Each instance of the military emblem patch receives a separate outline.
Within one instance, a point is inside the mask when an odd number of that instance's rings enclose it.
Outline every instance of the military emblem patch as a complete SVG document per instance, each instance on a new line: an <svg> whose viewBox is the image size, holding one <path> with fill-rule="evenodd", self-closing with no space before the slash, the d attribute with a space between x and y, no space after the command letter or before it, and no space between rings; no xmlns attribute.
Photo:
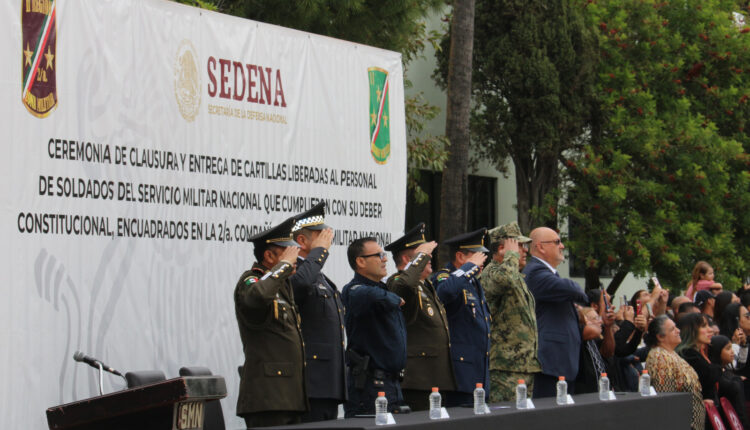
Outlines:
<svg viewBox="0 0 750 430"><path fill-rule="evenodd" d="M433 315L434 317L434 311L432 307L428 307L427 310L428 315L432 317Z"/></svg>
<svg viewBox="0 0 750 430"><path fill-rule="evenodd" d="M33 115L40 118L47 117L57 105L58 100L56 82L56 4L54 0L22 0L21 16L22 26L22 100L27 110Z"/></svg>
<svg viewBox="0 0 750 430"><path fill-rule="evenodd" d="M370 128L370 147L371 153L377 164L385 164L389 158L390 152L389 102L389 85L388 72L383 69L375 67L368 68L369 84L369 94L370 106L369 110L370 116L369 120Z"/></svg>

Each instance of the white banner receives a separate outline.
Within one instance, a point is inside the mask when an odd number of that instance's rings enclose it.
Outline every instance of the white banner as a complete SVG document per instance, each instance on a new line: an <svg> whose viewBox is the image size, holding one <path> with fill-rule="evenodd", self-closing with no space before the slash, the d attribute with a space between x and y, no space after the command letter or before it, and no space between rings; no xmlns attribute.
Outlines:
<svg viewBox="0 0 750 430"><path fill-rule="evenodd" d="M0 14L6 36L0 40L0 114L3 151L2 262L6 278L0 315L2 386L0 428L46 429L45 408L98 395L96 371L71 359L78 349L122 371L157 369L174 378L181 366L205 366L226 378L229 395L222 403L230 429L243 424L234 415L238 385L237 367L243 360L232 295L238 276L254 262L248 237L324 199L328 202L327 223L337 230L326 272L340 287L353 277L344 253L352 239L373 234L384 244L400 235L404 219L406 159L402 69L400 54L156 0L4 0ZM105 393L125 388L122 378L105 376Z"/></svg>

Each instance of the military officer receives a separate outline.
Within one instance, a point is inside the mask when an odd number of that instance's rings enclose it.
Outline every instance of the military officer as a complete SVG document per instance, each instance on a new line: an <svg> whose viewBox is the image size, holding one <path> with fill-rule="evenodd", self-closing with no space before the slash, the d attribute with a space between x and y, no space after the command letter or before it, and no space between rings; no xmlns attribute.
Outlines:
<svg viewBox="0 0 750 430"><path fill-rule="evenodd" d="M397 295L387 290L386 285L381 281L386 275L387 255L372 236L355 240L349 246L347 252L348 262L355 272L354 278L342 289L342 301L346 307L345 322L347 336L349 341L346 354L348 369L348 392L349 398L344 407L346 417L374 413L374 403L378 392L385 392L390 410L395 411L403 402L400 381L406 361L406 335L405 322L401 307L405 302Z"/></svg>
<svg viewBox="0 0 750 430"><path fill-rule="evenodd" d="M241 275L234 292L235 308L245 359L240 382L240 388L236 413L244 418L248 427L258 427L299 423L302 416L308 409L305 387L304 348L298 314L295 304L291 285L288 279L294 272L299 250L298 244L292 240L291 230L294 224L294 218L290 218L277 226L251 237L257 261L252 268Z"/></svg>
<svg viewBox="0 0 750 430"><path fill-rule="evenodd" d="M482 383L488 394L489 390L490 313L478 276L487 257L484 253L489 251L484 246L485 227L478 230L453 237L443 242L450 247L451 262L435 274L434 279L438 296L444 305L448 316L451 344L451 352L457 387L455 394L446 396L446 405L451 406L473 403L473 392L477 383Z"/></svg>
<svg viewBox="0 0 750 430"><path fill-rule="evenodd" d="M322 201L309 210L296 216L292 235L300 247L296 271L290 278L294 293L295 302L299 308L303 338L305 342L307 389L310 411L302 417L303 422L337 419L338 405L346 400L346 390L344 356L344 309L336 285L321 271L328 257L334 231L325 224L325 202Z"/></svg>
<svg viewBox="0 0 750 430"><path fill-rule="evenodd" d="M542 370L537 357L538 341L534 298L524 282L524 275L519 271L525 266L528 243L532 240L522 234L516 221L491 229L488 233L492 259L479 276L486 295L492 318L491 330L490 367L491 388L490 402L510 401L515 398L515 388L518 380L523 379L527 385L529 393L533 392L533 375Z"/></svg>
<svg viewBox="0 0 750 430"><path fill-rule="evenodd" d="M402 308L406 320L407 338L407 355L406 370L402 386L404 401L414 410L429 410L429 396L432 387L438 387L444 397L456 389L450 354L450 341L448 323L446 313L429 278L432 273L431 254L438 244L434 241L428 242L424 238L425 224L420 223L400 238L384 248L392 253L398 272L390 277L387 282L389 290L399 295L406 302Z"/></svg>

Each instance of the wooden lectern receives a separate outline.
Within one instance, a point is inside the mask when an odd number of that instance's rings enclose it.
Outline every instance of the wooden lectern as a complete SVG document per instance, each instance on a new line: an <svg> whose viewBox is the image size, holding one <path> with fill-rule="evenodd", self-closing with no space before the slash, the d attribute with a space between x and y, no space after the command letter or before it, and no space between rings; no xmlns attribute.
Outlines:
<svg viewBox="0 0 750 430"><path fill-rule="evenodd" d="M225 380L220 376L199 376L195 377L181 377L129 389L49 408L46 412L49 429L65 429L88 430L99 429L117 430L121 429L158 430L194 430L203 428L205 408L205 402L218 400L227 396Z"/></svg>

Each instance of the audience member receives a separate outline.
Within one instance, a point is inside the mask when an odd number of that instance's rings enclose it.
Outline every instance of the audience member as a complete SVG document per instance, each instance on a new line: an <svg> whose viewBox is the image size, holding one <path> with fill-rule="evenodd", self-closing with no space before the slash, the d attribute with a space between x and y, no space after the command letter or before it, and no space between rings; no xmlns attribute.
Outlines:
<svg viewBox="0 0 750 430"><path fill-rule="evenodd" d="M672 312L672 316L671 314L672 319L676 318L679 312L679 308L683 303L687 303L692 301L686 296L676 296L678 297L674 297L670 304Z"/></svg>
<svg viewBox="0 0 750 430"><path fill-rule="evenodd" d="M695 296L698 291L708 290L714 284L714 270L706 261L698 261L694 267L692 274L691 281L688 283L686 296L695 302ZM721 288L720 283L717 288Z"/></svg>
<svg viewBox="0 0 750 430"><path fill-rule="evenodd" d="M711 332L706 319L704 315L698 314L689 314L682 317L678 324L681 335L681 342L676 348L677 353L687 362L692 366L699 378L703 401L707 404L715 403L716 395L715 389L719 374L716 369L711 367L706 353L711 337Z"/></svg>
<svg viewBox="0 0 750 430"><path fill-rule="evenodd" d="M592 307L584 307L579 310L582 343L581 346L579 368L576 380L576 393L579 394L596 392L598 389L598 381L602 373L607 371L606 363L602 355L596 342L601 339L603 331L602 329L603 323L601 315Z"/></svg>
<svg viewBox="0 0 750 430"><path fill-rule="evenodd" d="M736 362L733 364L735 368L741 368L745 367L748 356L748 352L747 333L750 332L750 313L747 308L737 303L733 303L728 305L723 313L720 323L720 334L731 339Z"/></svg>
<svg viewBox="0 0 750 430"><path fill-rule="evenodd" d="M744 385L743 377L736 375L733 371L733 363L735 360L735 356L730 339L722 335L718 335L713 337L709 346L708 355L710 362L719 369L720 375L718 383L718 397L724 397L729 400L743 425L743 428L750 429L750 425L748 425L747 413L745 404Z"/></svg>
<svg viewBox="0 0 750 430"><path fill-rule="evenodd" d="M704 430L705 416L705 407L702 400L701 385L698 376L693 368L675 352L675 348L681 343L680 331L673 322L666 316L660 316L653 319L648 326L648 331L644 337L646 344L650 349L646 363L646 367L651 377L652 385L657 392L686 392L691 393L692 414L691 425L691 430Z"/></svg>
<svg viewBox="0 0 750 430"><path fill-rule="evenodd" d="M695 298L695 304L700 310L702 314L714 317L715 300L714 296L710 291L706 290L701 290L696 293Z"/></svg>
<svg viewBox="0 0 750 430"><path fill-rule="evenodd" d="M715 295L714 316L715 320L720 323L721 319L722 313L727 306L731 303L739 303L739 298L733 293L729 291L723 291Z"/></svg>

